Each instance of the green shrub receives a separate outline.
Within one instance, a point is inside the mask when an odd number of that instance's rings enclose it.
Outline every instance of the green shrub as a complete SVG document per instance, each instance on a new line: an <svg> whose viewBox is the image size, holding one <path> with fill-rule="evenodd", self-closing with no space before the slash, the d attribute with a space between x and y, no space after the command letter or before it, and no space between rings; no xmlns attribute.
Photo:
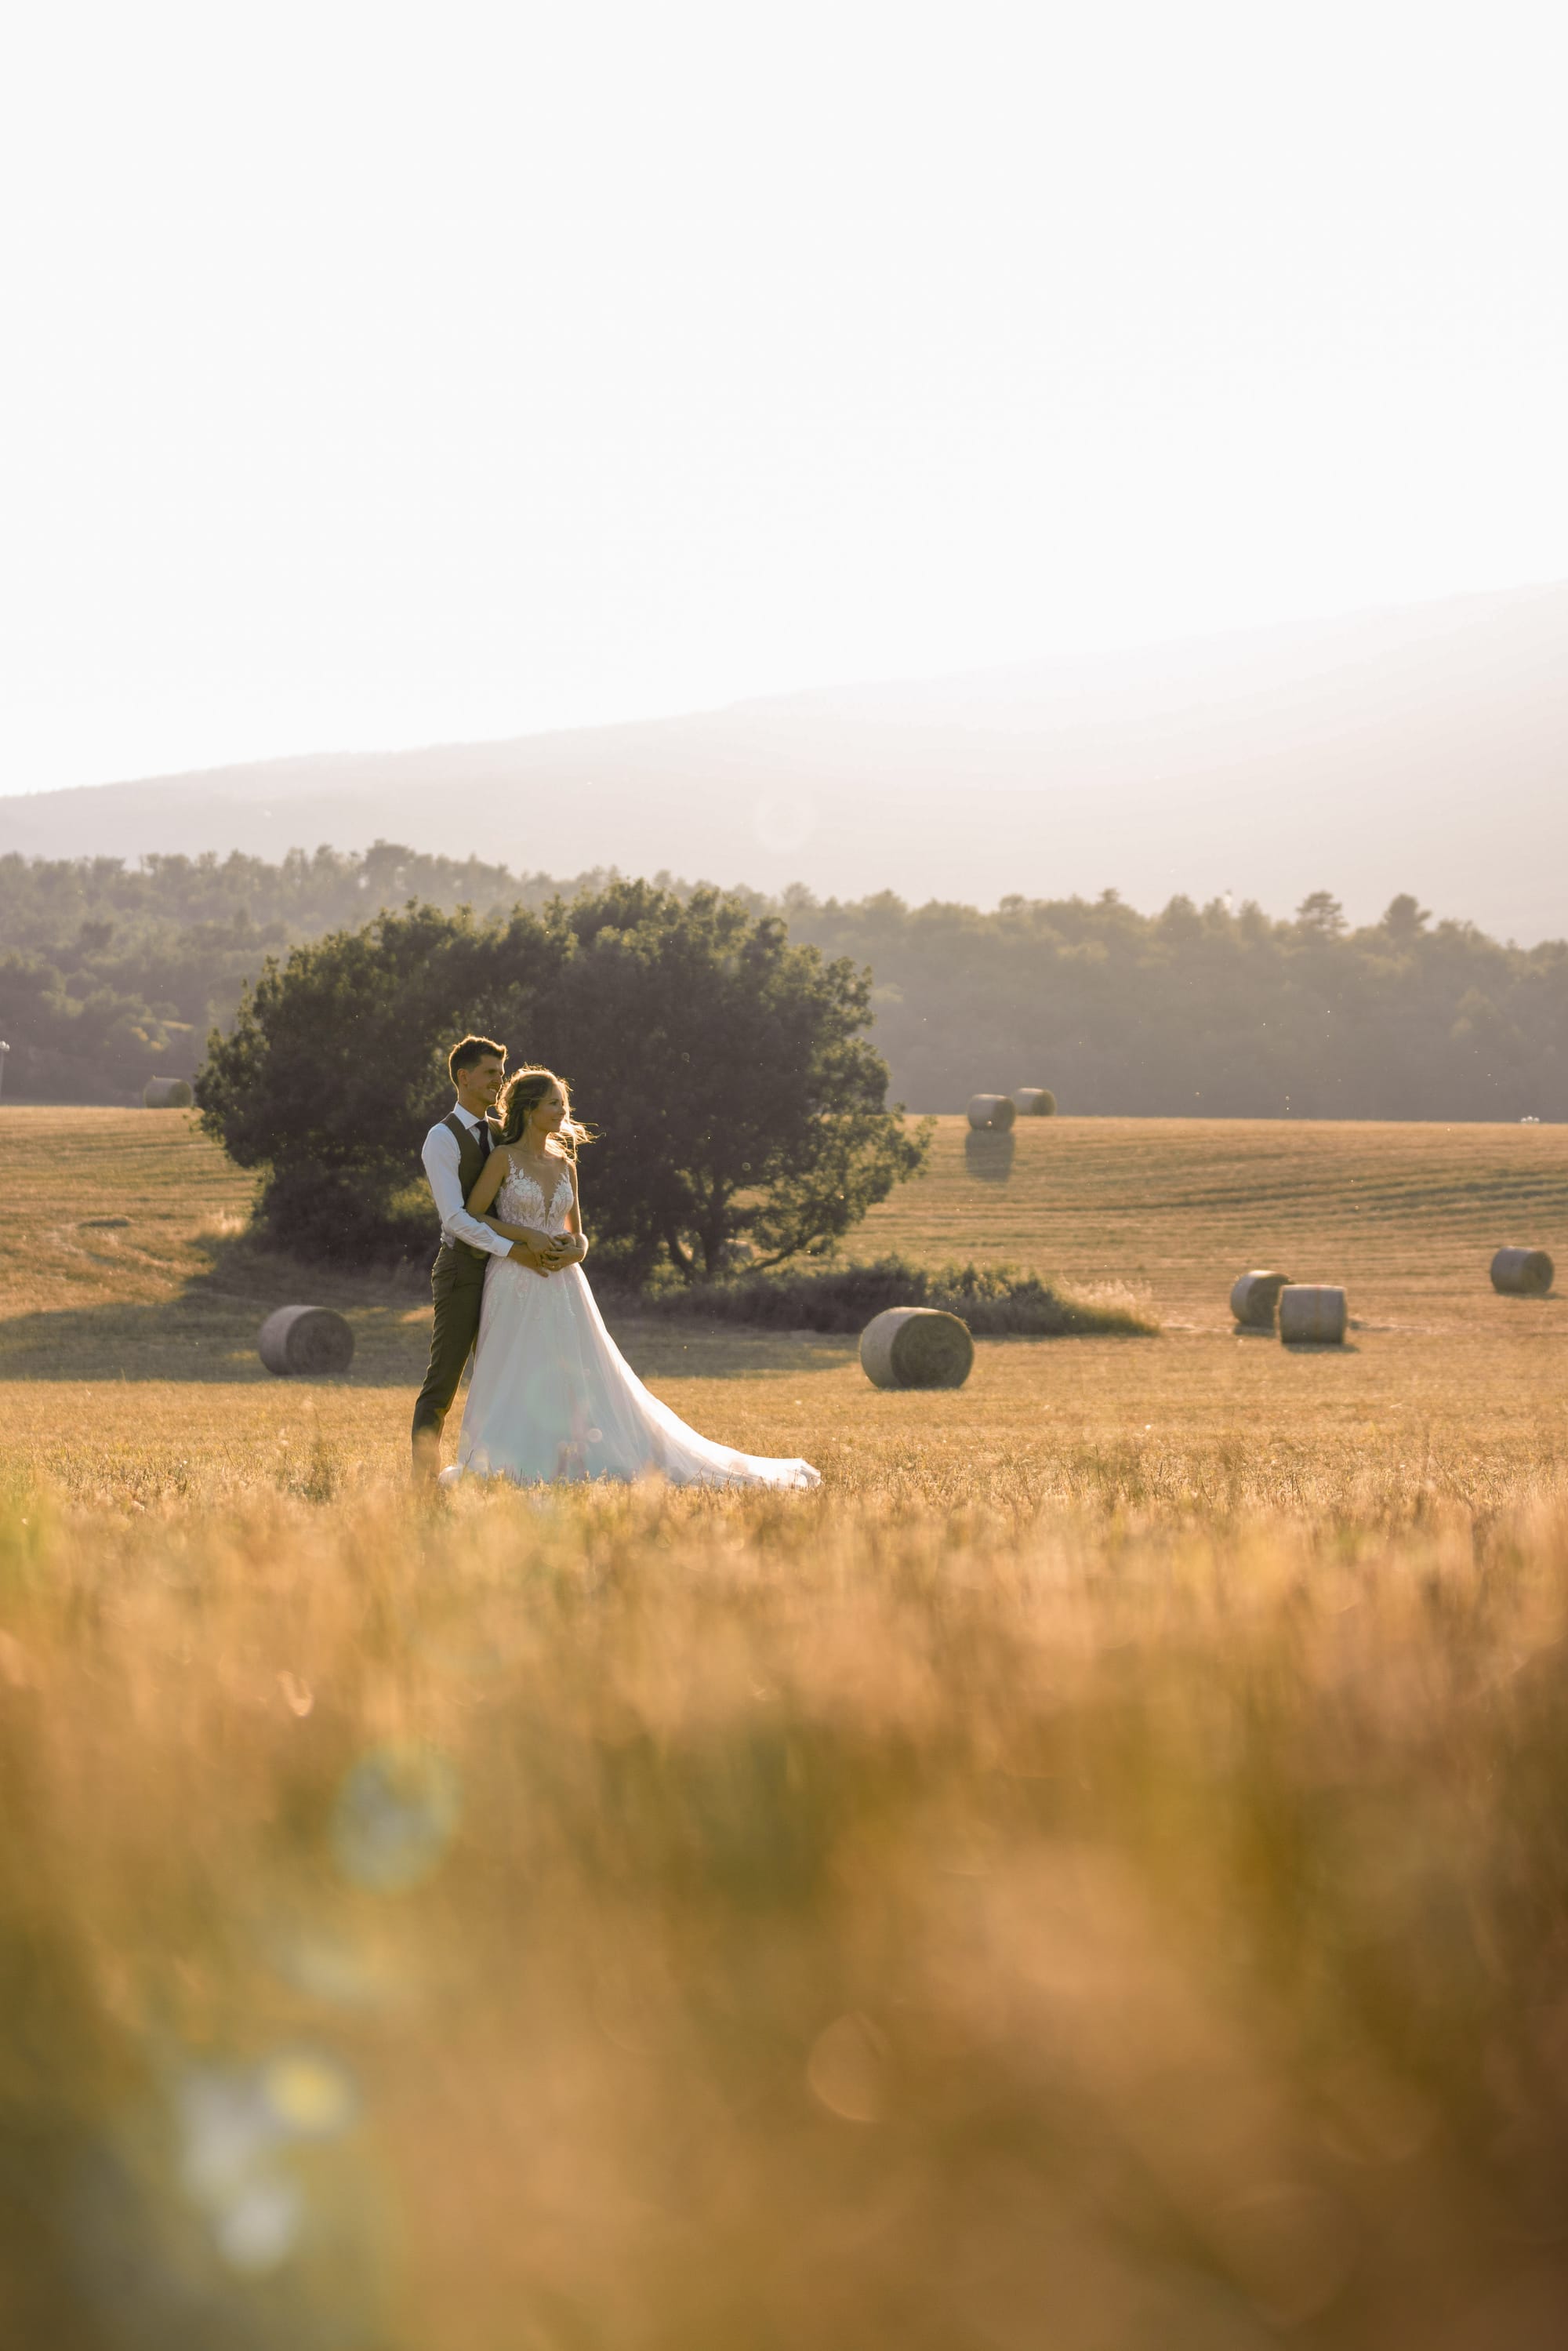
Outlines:
<svg viewBox="0 0 1568 2351"><path fill-rule="evenodd" d="M894 1255L868 1264L747 1275L657 1295L645 1302L657 1312L757 1326L837 1333L859 1332L874 1315L896 1306L930 1306L958 1314L977 1336L1061 1336L1097 1333L1155 1334L1158 1321L1129 1292L1119 1289L1082 1293L1009 1267L952 1266L930 1271Z"/></svg>

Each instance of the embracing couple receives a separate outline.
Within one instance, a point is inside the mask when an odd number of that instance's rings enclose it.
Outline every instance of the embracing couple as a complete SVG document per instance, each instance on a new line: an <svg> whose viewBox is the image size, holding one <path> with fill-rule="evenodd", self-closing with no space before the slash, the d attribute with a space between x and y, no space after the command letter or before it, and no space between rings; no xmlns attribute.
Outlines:
<svg viewBox="0 0 1568 2351"><path fill-rule="evenodd" d="M581 1268L586 1253L576 1157L588 1132L572 1119L567 1086L549 1070L527 1066L507 1079L505 1047L470 1034L447 1057L456 1102L425 1139L422 1159L441 1222L442 1244L433 1271L434 1318L429 1364L413 1416L415 1476L436 1477L444 1424L471 1353L474 1367L454 1465L439 1474L443 1485L477 1475L529 1483L661 1476L676 1484L801 1487L817 1485L819 1473L803 1460L749 1457L703 1438L649 1393L626 1364L605 1326Z"/></svg>

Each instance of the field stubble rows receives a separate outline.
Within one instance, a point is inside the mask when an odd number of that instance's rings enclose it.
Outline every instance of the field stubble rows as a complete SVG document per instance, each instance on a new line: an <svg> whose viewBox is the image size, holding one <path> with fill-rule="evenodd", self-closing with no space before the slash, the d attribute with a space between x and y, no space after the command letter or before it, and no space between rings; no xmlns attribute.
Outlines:
<svg viewBox="0 0 1568 2351"><path fill-rule="evenodd" d="M1568 1263L1568 1152L1557 1129L1059 1119L1020 1125L1003 1161L975 1155L961 1120L940 1122L932 1173L873 1212L856 1238L858 1253L1027 1266L1083 1284L1124 1281L1150 1301L1165 1324L1162 1338L981 1343L971 1383L954 1395L881 1396L861 1376L852 1342L615 1319L636 1368L688 1419L745 1449L820 1457L851 1488L918 1471L931 1492L986 1496L999 1473L1036 1493L1058 1492L1080 1458L1282 1459L1340 1486L1359 1474L1411 1474L1435 1460L1451 1476L1529 1474L1561 1459L1568 1380L1568 1299L1500 1300L1486 1280L1490 1251L1504 1239L1539 1240ZM419 1285L291 1268L256 1257L240 1241L253 1187L181 1114L12 1109L0 1115L0 1387L9 1446L107 1499L123 1487L145 1501L164 1477L232 1486L320 1441L348 1475L379 1477L401 1464L409 1399L422 1368L429 1310ZM1232 1331L1226 1300L1235 1273L1259 1262L1348 1287L1354 1326L1343 1353L1298 1355ZM356 1325L357 1366L348 1382L293 1386L265 1374L255 1354L256 1329L269 1308L300 1295L340 1307Z"/></svg>

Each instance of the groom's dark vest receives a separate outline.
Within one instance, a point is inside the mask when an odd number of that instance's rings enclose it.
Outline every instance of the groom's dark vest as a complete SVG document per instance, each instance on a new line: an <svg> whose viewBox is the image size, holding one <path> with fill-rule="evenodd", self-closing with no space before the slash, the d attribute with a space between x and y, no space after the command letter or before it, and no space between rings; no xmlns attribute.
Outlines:
<svg viewBox="0 0 1568 2351"><path fill-rule="evenodd" d="M442 1122L455 1134L459 1150L459 1176L463 1196L465 1201L476 1186L487 1156L478 1142L476 1130L468 1128L454 1111ZM490 1253L465 1242L452 1242L444 1239L443 1249L448 1251L465 1265L475 1269L482 1275ZM494 1145L494 1133L492 1129L492 1149Z"/></svg>

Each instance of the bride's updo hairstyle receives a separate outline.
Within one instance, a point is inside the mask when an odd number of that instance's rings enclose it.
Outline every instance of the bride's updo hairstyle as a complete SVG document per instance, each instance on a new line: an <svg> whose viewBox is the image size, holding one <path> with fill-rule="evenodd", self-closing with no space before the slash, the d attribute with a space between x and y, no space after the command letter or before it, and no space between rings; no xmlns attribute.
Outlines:
<svg viewBox="0 0 1568 2351"><path fill-rule="evenodd" d="M570 1092L566 1082L546 1068L527 1065L509 1077L498 1097L499 1141L507 1146L520 1142L535 1108L555 1089L559 1090L566 1111L559 1133L569 1157L575 1159L579 1146L594 1139L591 1128L572 1119Z"/></svg>

